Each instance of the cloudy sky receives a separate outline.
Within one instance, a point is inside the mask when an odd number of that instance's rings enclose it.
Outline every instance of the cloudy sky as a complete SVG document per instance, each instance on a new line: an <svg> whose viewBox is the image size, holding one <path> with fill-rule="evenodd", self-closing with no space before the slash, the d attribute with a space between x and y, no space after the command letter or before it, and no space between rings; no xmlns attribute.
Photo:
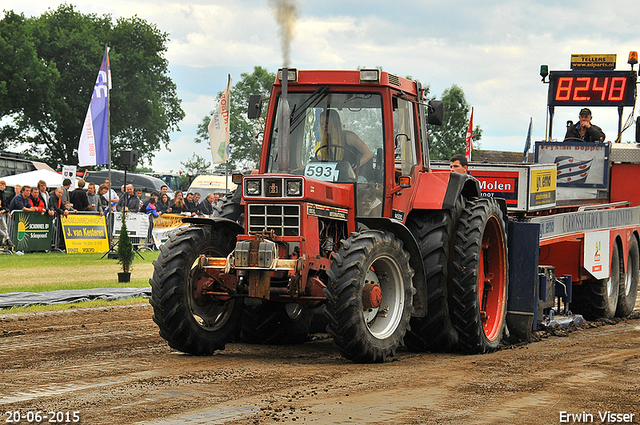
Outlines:
<svg viewBox="0 0 640 425"><path fill-rule="evenodd" d="M573 1L450 1L414 0L395 1L363 0L297 0L298 18L290 54L292 66L302 69L355 69L359 66L382 66L384 70L403 76L409 75L430 86L432 94L439 95L453 84L463 87L468 103L475 108L474 123L483 129L482 149L522 151L530 117L533 121L534 140L544 139L547 85L540 83L539 66L546 63L552 71L569 69L571 53L617 54L617 69L628 69L627 58L630 50L640 50L640 1L630 0L605 2L589 0ZM76 0L72 2L80 13L110 14L115 18L137 15L170 34L167 56L171 76L176 83L186 117L180 125L181 132L172 133L171 152L164 150L157 154L152 166L157 171L175 171L194 152L208 159L209 152L201 145L193 144L197 124L216 106L216 94L224 88L229 73L236 82L242 72L251 72L254 66L260 65L273 72L283 64L277 25L270 0L113 0L107 2ZM60 3L55 0L0 0L0 9L37 16ZM614 139L617 128L617 112L612 109L593 109L593 122L603 128L609 140ZM565 120L577 120L578 108L559 108L556 112L554 137L563 137ZM623 137L623 141L633 139L632 127ZM632 112L627 108L624 119Z"/></svg>

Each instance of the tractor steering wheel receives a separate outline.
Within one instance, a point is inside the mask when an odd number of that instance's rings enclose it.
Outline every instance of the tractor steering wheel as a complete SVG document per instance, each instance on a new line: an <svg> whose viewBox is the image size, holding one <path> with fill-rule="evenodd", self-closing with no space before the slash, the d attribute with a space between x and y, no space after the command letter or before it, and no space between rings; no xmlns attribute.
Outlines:
<svg viewBox="0 0 640 425"><path fill-rule="evenodd" d="M350 149L341 145L323 145L318 148L315 152L315 159L319 161L323 161L322 160L319 155L319 152L324 149L335 149L333 157L334 159L337 155L337 149L342 149L344 158L343 159L349 162L353 169L355 170L359 164L359 160L358 156Z"/></svg>
<svg viewBox="0 0 640 425"><path fill-rule="evenodd" d="M563 140L563 142L568 141L575 141L580 142L584 142L586 141L580 138L574 137L568 137Z"/></svg>

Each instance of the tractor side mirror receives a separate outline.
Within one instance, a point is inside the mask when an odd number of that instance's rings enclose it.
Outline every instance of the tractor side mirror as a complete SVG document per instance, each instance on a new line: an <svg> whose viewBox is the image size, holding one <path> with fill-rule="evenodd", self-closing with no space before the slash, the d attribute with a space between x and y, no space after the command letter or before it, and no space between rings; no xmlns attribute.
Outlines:
<svg viewBox="0 0 640 425"><path fill-rule="evenodd" d="M249 99L248 110L248 119L255 119L260 117L262 108L262 95L250 95Z"/></svg>
<svg viewBox="0 0 640 425"><path fill-rule="evenodd" d="M637 144L640 144L640 117L639 115L636 119L636 135L635 140Z"/></svg>
<svg viewBox="0 0 640 425"><path fill-rule="evenodd" d="M430 100L428 104L428 124L435 125L442 125L443 121L444 113L444 106L443 101L437 100Z"/></svg>

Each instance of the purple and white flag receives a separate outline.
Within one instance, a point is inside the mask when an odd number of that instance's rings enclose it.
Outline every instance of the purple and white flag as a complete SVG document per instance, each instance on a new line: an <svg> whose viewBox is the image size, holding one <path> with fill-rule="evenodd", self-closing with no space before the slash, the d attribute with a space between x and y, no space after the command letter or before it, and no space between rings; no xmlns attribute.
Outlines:
<svg viewBox="0 0 640 425"><path fill-rule="evenodd" d="M103 165L109 163L108 118L108 104L107 100L109 91L111 88L111 78L110 65L107 48L102 63L95 85L90 103L83 126L78 148L78 152L79 166Z"/></svg>

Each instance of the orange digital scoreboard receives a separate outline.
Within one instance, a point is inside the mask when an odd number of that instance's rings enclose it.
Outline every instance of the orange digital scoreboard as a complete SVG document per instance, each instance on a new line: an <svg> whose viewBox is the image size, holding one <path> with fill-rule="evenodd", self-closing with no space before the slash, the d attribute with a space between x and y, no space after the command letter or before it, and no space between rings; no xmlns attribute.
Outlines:
<svg viewBox="0 0 640 425"><path fill-rule="evenodd" d="M572 71L550 71L549 76L549 85L548 102L549 106L633 106L635 103L637 71L591 70L574 70Z"/></svg>

